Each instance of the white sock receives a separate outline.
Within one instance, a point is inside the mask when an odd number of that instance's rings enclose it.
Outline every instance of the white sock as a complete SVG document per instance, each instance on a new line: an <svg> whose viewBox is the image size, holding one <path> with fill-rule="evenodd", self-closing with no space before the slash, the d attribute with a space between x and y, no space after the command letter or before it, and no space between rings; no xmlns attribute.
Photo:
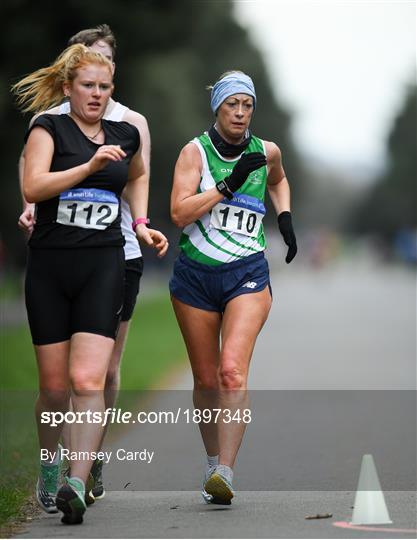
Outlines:
<svg viewBox="0 0 417 540"><path fill-rule="evenodd" d="M229 466L221 464L219 464L216 468L216 473L220 474L222 476L231 484L232 484L233 478L233 471Z"/></svg>
<svg viewBox="0 0 417 540"><path fill-rule="evenodd" d="M207 463L208 467L214 467L218 465L219 461L219 457L218 455L214 456L209 456L207 453Z"/></svg>

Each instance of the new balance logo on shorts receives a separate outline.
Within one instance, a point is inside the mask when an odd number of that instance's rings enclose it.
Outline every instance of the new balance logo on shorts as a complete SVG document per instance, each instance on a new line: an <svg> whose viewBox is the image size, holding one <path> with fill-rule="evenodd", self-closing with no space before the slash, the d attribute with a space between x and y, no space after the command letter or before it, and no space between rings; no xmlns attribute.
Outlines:
<svg viewBox="0 0 417 540"><path fill-rule="evenodd" d="M253 289L258 285L256 284L258 283L249 281L245 283L242 287L246 287L252 289Z"/></svg>

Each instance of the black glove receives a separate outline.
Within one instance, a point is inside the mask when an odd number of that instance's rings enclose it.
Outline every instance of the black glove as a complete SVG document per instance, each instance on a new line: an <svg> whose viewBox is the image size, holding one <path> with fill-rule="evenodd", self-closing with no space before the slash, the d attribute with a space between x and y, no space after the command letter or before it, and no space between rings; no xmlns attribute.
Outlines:
<svg viewBox="0 0 417 540"><path fill-rule="evenodd" d="M291 262L294 258L297 252L297 248L296 239L292 224L291 213L288 211L284 211L279 214L278 219L278 223L279 229L283 237L285 243L289 248L285 260L287 264Z"/></svg>
<svg viewBox="0 0 417 540"><path fill-rule="evenodd" d="M229 177L225 178L226 183L231 192L237 191L244 183L251 172L258 169L266 164L266 159L265 155L259 152L253 152L251 153L243 154L235 166Z"/></svg>

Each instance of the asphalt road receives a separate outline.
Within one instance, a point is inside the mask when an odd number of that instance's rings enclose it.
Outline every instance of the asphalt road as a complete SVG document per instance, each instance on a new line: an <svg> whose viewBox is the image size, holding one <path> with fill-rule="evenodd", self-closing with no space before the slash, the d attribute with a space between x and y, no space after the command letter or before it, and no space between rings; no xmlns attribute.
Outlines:
<svg viewBox="0 0 417 540"><path fill-rule="evenodd" d="M39 515L19 537L26 538L192 538L416 538L415 457L415 409L416 351L415 276L405 268L382 267L378 262L356 260L313 271L302 266L284 267L273 274L274 304L270 317L258 341L251 368L250 388L257 389L250 395L255 419L248 429L235 470L236 497L231 507L204 506L198 494L204 462L201 442L195 426L183 422L173 425L136 425L122 432L107 449L115 454L118 449L155 452L151 463L112 460L105 469L107 496L88 509L83 526L62 526L56 516ZM345 529L334 524L350 521L362 454L371 453L374 457L392 524L377 526L377 531ZM191 407L191 378L188 371L145 398L146 410L170 410ZM306 521L305 516L331 512L332 518Z"/></svg>
<svg viewBox="0 0 417 540"><path fill-rule="evenodd" d="M31 525L27 532L19 536L23 538L385 538L413 538L416 534L359 531L336 527L332 524L345 519L350 515L353 493L340 492L242 492L235 504L228 508L204 505L195 492L113 492L106 498L89 509L84 522L81 526L65 526L60 524L56 516L43 515ZM415 528L415 496L410 493L386 493L386 498L394 524L384 528L402 527ZM306 520L304 516L325 512L333 513L332 519Z"/></svg>

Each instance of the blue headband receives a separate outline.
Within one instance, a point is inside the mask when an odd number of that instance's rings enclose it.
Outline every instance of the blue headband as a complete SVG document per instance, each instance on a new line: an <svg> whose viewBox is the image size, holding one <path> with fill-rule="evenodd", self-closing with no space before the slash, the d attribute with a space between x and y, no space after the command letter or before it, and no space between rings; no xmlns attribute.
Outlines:
<svg viewBox="0 0 417 540"><path fill-rule="evenodd" d="M232 95L242 93L247 94L253 98L254 110L256 107L256 95L254 85L252 79L244 73L234 72L216 82L211 93L211 107L214 113L216 112L225 99Z"/></svg>

